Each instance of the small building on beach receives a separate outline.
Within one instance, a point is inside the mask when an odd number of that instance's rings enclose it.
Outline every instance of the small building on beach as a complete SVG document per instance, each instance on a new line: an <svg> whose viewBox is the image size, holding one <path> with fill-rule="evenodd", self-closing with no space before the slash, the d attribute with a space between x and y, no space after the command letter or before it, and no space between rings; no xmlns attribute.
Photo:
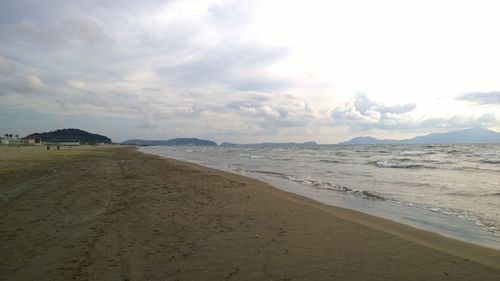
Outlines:
<svg viewBox="0 0 500 281"><path fill-rule="evenodd" d="M5 134L3 138L0 138L0 143L3 145L21 145L26 144L27 140L23 139L18 137L18 135L13 136L12 134Z"/></svg>
<svg viewBox="0 0 500 281"><path fill-rule="evenodd" d="M0 144L5 145L42 145L42 140L39 138L26 138L12 137L11 135L7 135L4 137L0 137Z"/></svg>
<svg viewBox="0 0 500 281"><path fill-rule="evenodd" d="M28 140L27 138L27 143L30 145L40 145L42 144L42 140L39 138L29 138Z"/></svg>

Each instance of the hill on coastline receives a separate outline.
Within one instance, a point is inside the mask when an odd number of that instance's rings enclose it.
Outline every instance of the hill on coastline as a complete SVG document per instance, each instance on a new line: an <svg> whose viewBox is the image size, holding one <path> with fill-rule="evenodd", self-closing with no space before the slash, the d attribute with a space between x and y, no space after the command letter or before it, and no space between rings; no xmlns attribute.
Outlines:
<svg viewBox="0 0 500 281"><path fill-rule="evenodd" d="M178 145L193 146L214 146L218 145L213 141L200 139L196 138L174 138L176 139L164 140L153 140L133 139L127 140L121 143L124 144L129 145L152 146L174 146Z"/></svg>
<svg viewBox="0 0 500 281"><path fill-rule="evenodd" d="M29 135L25 137L26 139L31 138L39 138L45 141L78 141L81 143L87 143L91 144L100 143L111 143L111 139L105 136L97 134L90 133L79 129L70 128L68 129L59 129L51 132L35 133Z"/></svg>
<svg viewBox="0 0 500 281"><path fill-rule="evenodd" d="M354 138L349 141L338 143L342 145L361 144L472 144L476 143L480 144L491 143L500 143L500 133L483 128L476 127L468 129L443 133L435 133L422 136L418 136L410 139L397 140L391 139L378 139L367 136Z"/></svg>

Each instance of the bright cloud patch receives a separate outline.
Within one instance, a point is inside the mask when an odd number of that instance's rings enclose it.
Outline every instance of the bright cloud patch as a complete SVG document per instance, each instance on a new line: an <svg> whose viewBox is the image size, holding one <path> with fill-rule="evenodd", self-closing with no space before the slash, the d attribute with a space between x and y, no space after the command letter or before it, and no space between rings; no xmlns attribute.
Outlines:
<svg viewBox="0 0 500 281"><path fill-rule="evenodd" d="M493 91L489 92L472 92L466 93L457 98L457 99L472 102L477 104L486 105L490 104L491 105L500 105L500 91Z"/></svg>
<svg viewBox="0 0 500 281"><path fill-rule="evenodd" d="M343 107L337 108L331 112L331 117L334 125L347 125L356 130L368 130L372 129L404 131L413 130L420 130L430 128L446 129L450 130L460 128L481 127L495 126L500 120L494 113L488 113L470 116L453 115L455 116L436 118L431 117L421 118L416 118L408 114L416 108L416 104L404 104L387 106L372 100L364 93L359 93Z"/></svg>
<svg viewBox="0 0 500 281"><path fill-rule="evenodd" d="M351 122L363 124L390 123L396 120L403 118L402 114L410 112L416 108L416 104L408 104L387 106L378 103L368 98L368 96L364 93L358 93L355 97L347 103L344 107L338 108L332 111L331 116L334 120L342 122Z"/></svg>

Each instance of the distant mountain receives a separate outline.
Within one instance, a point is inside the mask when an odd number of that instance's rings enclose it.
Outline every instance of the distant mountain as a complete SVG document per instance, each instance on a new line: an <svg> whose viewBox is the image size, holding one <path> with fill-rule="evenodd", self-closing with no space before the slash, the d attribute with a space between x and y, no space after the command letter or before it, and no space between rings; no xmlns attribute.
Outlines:
<svg viewBox="0 0 500 281"><path fill-rule="evenodd" d="M25 137L26 139L31 138L39 138L46 142L55 141L78 141L82 143L87 143L91 144L98 143L111 143L111 139L105 136L97 134L93 134L79 129L70 128L68 129L59 129L54 131L41 133L34 133L29 135Z"/></svg>
<svg viewBox="0 0 500 281"><path fill-rule="evenodd" d="M122 144L132 145L149 146L174 146L178 145L183 146L181 145L188 146L216 146L217 144L212 141L195 138L174 138L176 139L164 140L151 140L133 139L122 142Z"/></svg>
<svg viewBox="0 0 500 281"><path fill-rule="evenodd" d="M357 137L345 142L338 143L343 145L356 144L461 144L484 143L500 143L500 133L483 128L476 127L474 128L444 133L435 133L422 136L418 136L410 139L397 140L389 139L378 139L370 137Z"/></svg>
<svg viewBox="0 0 500 281"><path fill-rule="evenodd" d="M348 141L339 143L340 144L396 144L400 142L398 140L384 139L377 139L372 137L366 136L364 137L357 137L352 139Z"/></svg>

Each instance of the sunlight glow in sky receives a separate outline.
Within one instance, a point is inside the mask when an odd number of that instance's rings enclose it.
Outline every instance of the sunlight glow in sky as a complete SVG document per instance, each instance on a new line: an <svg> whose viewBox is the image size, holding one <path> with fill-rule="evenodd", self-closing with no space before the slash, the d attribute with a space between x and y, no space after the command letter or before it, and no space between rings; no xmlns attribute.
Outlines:
<svg viewBox="0 0 500 281"><path fill-rule="evenodd" d="M177 137L202 137L220 142L303 141L313 140L323 143L333 143L362 135L389 138L403 138L425 133L447 131L478 126L500 131L500 22L498 1L360 1L287 1L281 0L259 1L157 1L70 1L60 0L38 1L19 0L0 2L0 133L26 134L63 128L74 127L110 136L115 142L133 138L165 139Z"/></svg>

